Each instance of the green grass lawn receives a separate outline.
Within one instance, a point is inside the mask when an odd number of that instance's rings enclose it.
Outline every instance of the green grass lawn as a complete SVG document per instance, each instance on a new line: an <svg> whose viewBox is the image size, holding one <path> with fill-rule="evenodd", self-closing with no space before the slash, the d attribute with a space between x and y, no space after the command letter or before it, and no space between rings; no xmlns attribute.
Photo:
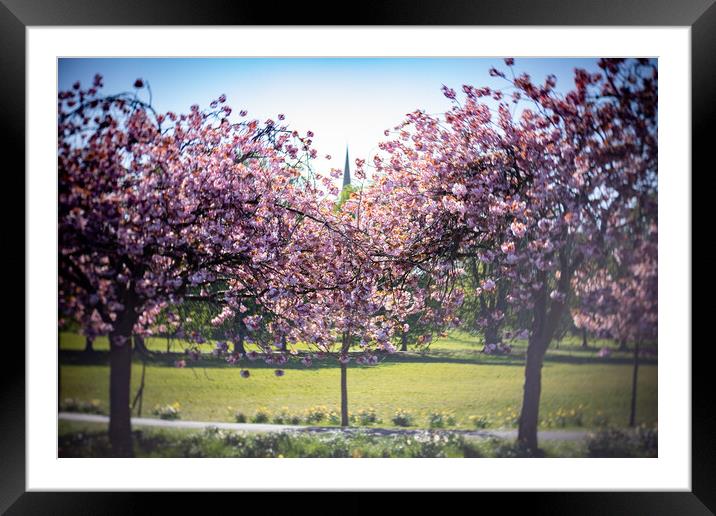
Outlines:
<svg viewBox="0 0 716 516"><path fill-rule="evenodd" d="M380 426L393 426L390 420L396 409L405 409L415 416L415 426L425 427L427 414L432 411L447 411L455 415L458 428L471 428L470 416L485 416L491 428L511 426L519 411L524 371L524 343L516 345L511 357L490 357L480 353L479 338L456 332L434 343L427 353L397 353L373 368L351 364L348 369L348 392L350 412L374 408L382 422ZM172 366L178 355L161 355L147 360L142 417L152 417L153 406L180 403L182 420L233 421L237 410L250 416L260 407L266 407L271 414L286 408L290 414L302 414L311 407L324 406L330 410L339 408L339 370L334 358L307 368L299 364L289 364L283 377L275 377L273 368L260 362L242 362L251 372L250 378L240 378L239 368L208 356L182 370ZM549 350L544 364L541 409L544 427L590 427L606 422L615 426L626 426L628 421L632 367L629 354L615 352L608 358L597 358L598 347L614 344L602 341L585 350L572 338ZM90 356L83 353L84 339L76 334L60 333L60 397L87 401L96 399L106 413L108 406L107 340L98 338L95 348L99 351ZM652 358L640 367L637 418L639 423L654 424L657 420L657 365ZM137 392L143 363L136 358L132 369L132 391ZM147 339L149 349L166 352L166 339ZM174 352L183 352L184 344L175 341ZM566 413L567 419L558 420L558 412Z"/></svg>

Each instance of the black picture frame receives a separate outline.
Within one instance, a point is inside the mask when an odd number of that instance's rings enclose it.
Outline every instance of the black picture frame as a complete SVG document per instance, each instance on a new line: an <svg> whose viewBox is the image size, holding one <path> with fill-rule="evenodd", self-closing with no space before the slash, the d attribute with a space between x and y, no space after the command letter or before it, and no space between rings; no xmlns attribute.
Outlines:
<svg viewBox="0 0 716 516"><path fill-rule="evenodd" d="M691 26L692 120L692 170L706 168L713 146L710 129L716 119L716 58L716 0L480 0L424 0L420 2L398 1L364 1L351 10L335 3L331 9L334 18L319 20L325 25L424 25ZM316 8L298 1L279 8L273 3L249 3L225 0L121 0L0 0L0 123L2 156L17 156L17 168L4 170L17 201L25 198L24 175L13 170L25 170L24 154L25 122L25 30L28 26L145 25L317 25ZM688 492L626 492L481 494L480 506L490 498L509 496L511 504L524 500L531 505L530 514L711 514L716 511L715 430L710 366L708 342L704 347L692 346L692 490ZM140 513L151 508L147 494L117 493L49 493L25 492L25 350L19 346L6 344L3 354L5 364L0 379L0 512L11 514L119 514ZM14 251L3 253L9 271L26 271L25 226L16 222L3 228L3 241L13 241ZM164 511L171 511L173 506L187 508L185 495L159 494ZM12 301L16 311L27 309L19 299ZM692 206L698 205L697 198L692 197ZM274 512L283 508L272 504ZM420 504L421 495L414 498Z"/></svg>

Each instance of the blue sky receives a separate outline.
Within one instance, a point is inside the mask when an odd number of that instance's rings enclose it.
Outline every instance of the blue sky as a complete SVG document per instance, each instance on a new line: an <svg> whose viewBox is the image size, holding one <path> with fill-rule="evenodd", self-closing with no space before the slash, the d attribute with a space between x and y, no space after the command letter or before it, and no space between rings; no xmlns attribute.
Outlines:
<svg viewBox="0 0 716 516"><path fill-rule="evenodd" d="M431 113L443 113L451 106L441 92L443 83L459 92L463 83L478 86L501 86L504 81L488 76L490 67L505 68L503 59L494 58L73 58L58 60L58 89L68 89L77 80L89 86L95 73L103 74L106 93L129 92L135 79L142 78L150 83L153 96L152 103L158 111L187 112L193 103L204 107L223 92L234 113L246 108L250 117L263 121L283 112L290 127L304 133L309 129L315 133L314 144L320 157L315 166L343 168L346 145L350 147L351 162L358 157L370 160L377 151L377 143L384 139L383 131L398 124L407 113L419 108ZM578 67L596 71L596 59L574 58L516 58L515 71L528 73L536 80L543 80L549 73L558 76L558 89L571 89L574 69ZM321 158L327 154L334 156L330 162Z"/></svg>

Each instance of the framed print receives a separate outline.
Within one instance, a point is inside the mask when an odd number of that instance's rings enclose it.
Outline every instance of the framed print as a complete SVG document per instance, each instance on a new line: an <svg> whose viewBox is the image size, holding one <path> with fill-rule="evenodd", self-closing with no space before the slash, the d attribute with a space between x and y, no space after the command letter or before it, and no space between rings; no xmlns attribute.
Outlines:
<svg viewBox="0 0 716 516"><path fill-rule="evenodd" d="M25 251L9 253L11 270L25 270L24 352L9 346L2 401L1 507L10 514L127 512L143 505L141 491L515 491L551 513L707 514L714 510L713 431L705 346L692 346L691 266L692 169L705 161L713 109L715 6L704 0L673 7L652 2L517 2L379 3L347 20L317 24L296 10L158 1L131 10L108 2L2 2L3 141L8 156L26 147L15 191L24 191L25 227L10 223Z"/></svg>

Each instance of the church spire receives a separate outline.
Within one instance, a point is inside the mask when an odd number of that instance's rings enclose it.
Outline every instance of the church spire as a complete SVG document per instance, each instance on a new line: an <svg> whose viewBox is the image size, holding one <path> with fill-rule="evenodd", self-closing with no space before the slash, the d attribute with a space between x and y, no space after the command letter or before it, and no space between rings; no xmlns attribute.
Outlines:
<svg viewBox="0 0 716 516"><path fill-rule="evenodd" d="M346 148L346 154L344 171L343 180L343 188L350 185L351 184L350 171L349 160L348 145Z"/></svg>

